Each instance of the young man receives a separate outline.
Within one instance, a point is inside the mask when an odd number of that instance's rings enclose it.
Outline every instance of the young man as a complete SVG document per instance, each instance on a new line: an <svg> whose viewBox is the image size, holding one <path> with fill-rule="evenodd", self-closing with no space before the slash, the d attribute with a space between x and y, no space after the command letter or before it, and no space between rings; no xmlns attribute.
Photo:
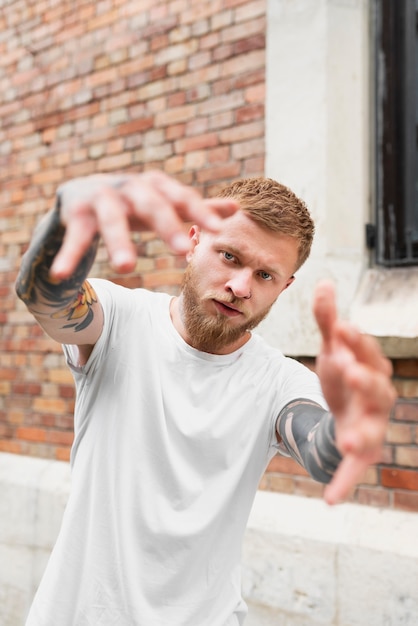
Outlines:
<svg viewBox="0 0 418 626"><path fill-rule="evenodd" d="M324 342L317 363L319 377L271 347L250 331L263 319L281 292L292 284L295 273L309 255L314 227L305 205L289 189L269 179L259 178L238 181L224 189L220 198L204 201L191 189L156 171L139 175L95 176L69 182L60 189L55 209L43 219L24 258L17 282L17 293L47 333L62 344L76 382L75 438L72 450L72 488L61 531L27 621L27 626L134 626L235 626L243 623L247 611L240 593L240 553L242 538L258 483L270 459L279 450L295 458L317 479L327 484L326 498L331 504L344 498L368 465L378 459L394 394L390 381L391 368L374 341L337 320L332 286L325 283L317 288L314 310ZM101 234L115 269L130 272L136 262L129 231L152 228L177 251L187 254L188 263L180 296L125 289L104 280L86 281ZM193 222L188 238L184 236L182 220Z"/></svg>

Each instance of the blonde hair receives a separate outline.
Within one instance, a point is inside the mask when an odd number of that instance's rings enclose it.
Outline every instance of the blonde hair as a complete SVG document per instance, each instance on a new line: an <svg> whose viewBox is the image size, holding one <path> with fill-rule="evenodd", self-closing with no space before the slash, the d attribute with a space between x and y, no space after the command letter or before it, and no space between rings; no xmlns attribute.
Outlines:
<svg viewBox="0 0 418 626"><path fill-rule="evenodd" d="M219 191L217 197L232 197L240 203L240 209L256 222L269 230L293 237L298 241L298 259L297 270L304 263L309 256L314 234L314 224L305 203L299 198L287 187L270 178L259 177L240 179L228 184Z"/></svg>

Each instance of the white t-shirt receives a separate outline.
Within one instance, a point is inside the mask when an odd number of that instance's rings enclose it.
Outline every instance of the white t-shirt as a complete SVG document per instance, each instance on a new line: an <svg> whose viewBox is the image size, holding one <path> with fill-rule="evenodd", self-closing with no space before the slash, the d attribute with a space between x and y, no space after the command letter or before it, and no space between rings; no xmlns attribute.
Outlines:
<svg viewBox="0 0 418 626"><path fill-rule="evenodd" d="M130 290L100 279L91 281L104 308L104 329L85 367L77 366L74 346L63 347L76 380L75 437L71 455L72 489L59 535L27 621L26 626L237 626L243 623L246 612L240 589L240 554L243 535L257 487L268 462L276 452L275 421L281 409L294 398L303 397L324 403L317 377L299 363L280 354L255 333L243 347L229 355L215 355L197 351L185 343L172 324L169 312L170 296L140 289Z"/></svg>

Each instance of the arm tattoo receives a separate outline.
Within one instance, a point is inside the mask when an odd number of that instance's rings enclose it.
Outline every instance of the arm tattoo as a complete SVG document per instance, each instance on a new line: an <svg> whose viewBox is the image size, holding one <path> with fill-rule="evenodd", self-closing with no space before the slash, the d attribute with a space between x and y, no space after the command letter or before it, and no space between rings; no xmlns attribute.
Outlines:
<svg viewBox="0 0 418 626"><path fill-rule="evenodd" d="M328 483L331 479L342 458L335 444L335 434L334 419L332 415L315 402L305 399L299 399L286 405L280 414L277 423L277 430L290 455L301 465L305 468L314 479L323 483Z"/></svg>
<svg viewBox="0 0 418 626"><path fill-rule="evenodd" d="M77 331L87 327L93 319L92 305L97 299L93 289L85 279L93 263L98 245L98 235L94 240L92 245L82 259L70 278L58 281L51 278L49 271L55 257L61 247L65 232L65 228L60 219L61 198L58 193L54 209L46 215L35 232L31 243L22 260L21 267L16 282L16 290L17 294L32 312L36 313L36 305L41 304L53 309L52 318L63 318L70 322L62 328L73 328Z"/></svg>

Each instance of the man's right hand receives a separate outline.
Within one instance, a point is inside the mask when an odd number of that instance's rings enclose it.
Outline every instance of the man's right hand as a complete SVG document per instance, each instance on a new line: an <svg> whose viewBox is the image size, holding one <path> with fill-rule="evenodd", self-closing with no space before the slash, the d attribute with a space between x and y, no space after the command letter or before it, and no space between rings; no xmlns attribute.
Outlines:
<svg viewBox="0 0 418 626"><path fill-rule="evenodd" d="M184 222L188 221L210 231L218 231L223 219L232 215L238 208L237 203L229 198L217 198L205 200L193 189L179 182L160 171L150 171L138 174L99 174L72 180L62 185L59 190L61 222L67 227L63 243L51 267L51 277L60 280L69 278L97 235L101 235L113 266L117 272L128 272L134 270L136 255L130 234L133 231L152 230L176 252L184 255L189 250L189 239L184 231Z"/></svg>

